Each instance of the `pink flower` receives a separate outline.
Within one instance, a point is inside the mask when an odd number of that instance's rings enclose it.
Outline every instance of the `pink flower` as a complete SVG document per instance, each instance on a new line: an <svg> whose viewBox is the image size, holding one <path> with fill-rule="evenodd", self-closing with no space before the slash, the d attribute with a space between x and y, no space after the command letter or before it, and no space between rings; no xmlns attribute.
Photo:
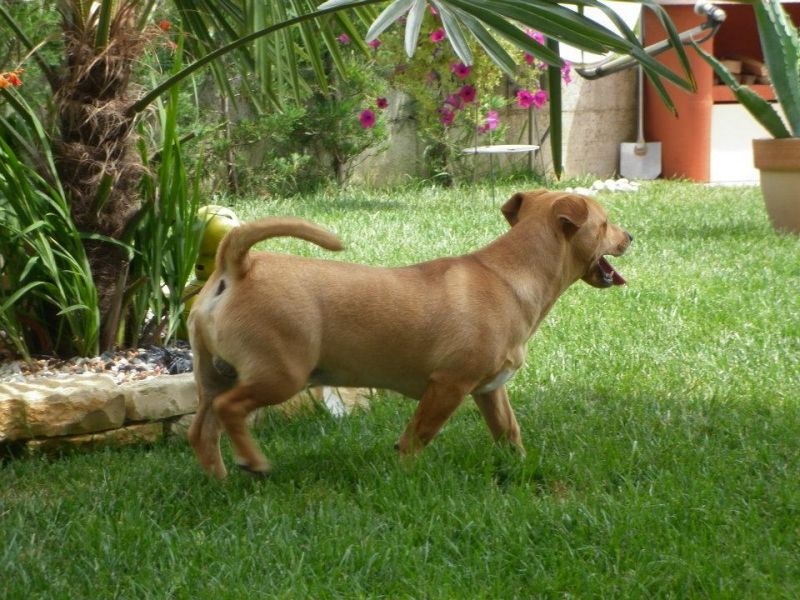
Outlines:
<svg viewBox="0 0 800 600"><path fill-rule="evenodd" d="M453 123L455 116L455 112L447 108L439 108L440 118L440 122L445 126L449 126Z"/></svg>
<svg viewBox="0 0 800 600"><path fill-rule="evenodd" d="M521 108L529 108L534 102L534 96L528 89L523 89L518 91L516 95L517 105Z"/></svg>
<svg viewBox="0 0 800 600"><path fill-rule="evenodd" d="M367 129L374 127L376 120L375 114L372 110L366 109L359 114L359 120L361 124L362 128Z"/></svg>
<svg viewBox="0 0 800 600"><path fill-rule="evenodd" d="M453 63L451 66L451 72L455 75L460 79L464 79L469 76L471 71L471 67L467 66L462 63Z"/></svg>
<svg viewBox="0 0 800 600"><path fill-rule="evenodd" d="M460 109L463 105L463 101L460 95L456 94L452 94L445 99L445 103L450 105L456 110Z"/></svg>
<svg viewBox="0 0 800 600"><path fill-rule="evenodd" d="M527 29L526 34L540 44L544 44L545 40L544 35L540 32L536 31L532 29Z"/></svg>
<svg viewBox="0 0 800 600"><path fill-rule="evenodd" d="M565 84L568 84L572 81L571 76L571 67L572 65L570 61L565 60L563 65L561 71L562 78Z"/></svg>
<svg viewBox="0 0 800 600"><path fill-rule="evenodd" d="M376 49L382 45L382 43L379 39L375 39L368 42L368 45L372 47L374 49Z"/></svg>
<svg viewBox="0 0 800 600"><path fill-rule="evenodd" d="M524 58L525 62L529 65L533 65L535 59L534 55L531 54L527 52L524 53Z"/></svg>
<svg viewBox="0 0 800 600"><path fill-rule="evenodd" d="M471 85L465 85L459 90L458 94L461 99L464 103L470 103L474 101L476 97L476 89Z"/></svg>
<svg viewBox="0 0 800 600"><path fill-rule="evenodd" d="M538 90L533 96L533 105L538 109L542 107L546 103L548 99L548 93L544 90Z"/></svg>
<svg viewBox="0 0 800 600"><path fill-rule="evenodd" d="M336 38L342 45L346 45L350 44L351 40L351 39L346 33L342 33Z"/></svg>
<svg viewBox="0 0 800 600"><path fill-rule="evenodd" d="M488 130L495 130L499 123L499 114L495 111L488 111L487 115L486 124Z"/></svg>
<svg viewBox="0 0 800 600"><path fill-rule="evenodd" d="M376 106L380 109L385 109L387 108L389 103L387 99L383 97L380 97L376 99Z"/></svg>
<svg viewBox="0 0 800 600"><path fill-rule="evenodd" d="M437 9L432 6L429 6L430 13L435 16L438 16L438 12Z"/></svg>
<svg viewBox="0 0 800 600"><path fill-rule="evenodd" d="M430 40L435 43L438 43L445 39L446 35L445 30L441 27L431 32L430 36Z"/></svg>

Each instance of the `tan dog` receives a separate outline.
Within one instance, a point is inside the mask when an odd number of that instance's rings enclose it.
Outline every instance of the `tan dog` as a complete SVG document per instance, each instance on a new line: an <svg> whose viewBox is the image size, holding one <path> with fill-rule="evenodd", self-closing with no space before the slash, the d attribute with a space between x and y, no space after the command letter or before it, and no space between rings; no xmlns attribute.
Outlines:
<svg viewBox="0 0 800 600"><path fill-rule="evenodd" d="M625 282L603 257L623 255L632 237L608 221L602 207L590 197L540 190L515 195L501 209L512 228L483 249L461 257L445 258L401 268L382 268L248 250L258 241L277 236L294 236L334 251L342 248L336 236L313 224L296 218L267 218L235 228L223 239L217 254L215 271L195 303L189 321L200 405L188 436L203 468L220 479L227 474L219 450L220 423L231 440L238 465L253 473L265 473L271 467L250 436L245 419L255 408L282 403L309 385L386 388L419 400L418 407L397 445L404 456L424 448L468 394L472 394L495 440L506 440L523 450L519 429L504 386L524 361L526 343L562 292L579 278L600 289Z"/></svg>

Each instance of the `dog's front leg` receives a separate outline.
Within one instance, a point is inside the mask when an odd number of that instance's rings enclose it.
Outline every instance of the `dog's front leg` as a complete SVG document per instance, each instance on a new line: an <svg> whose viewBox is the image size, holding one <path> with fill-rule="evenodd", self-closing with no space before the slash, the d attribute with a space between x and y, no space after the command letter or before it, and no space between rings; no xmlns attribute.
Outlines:
<svg viewBox="0 0 800 600"><path fill-rule="evenodd" d="M483 394L474 394L474 399L482 414L496 442L506 441L512 443L524 456L525 452L521 439L520 429L509 401L505 386L501 386L494 390Z"/></svg>
<svg viewBox="0 0 800 600"><path fill-rule="evenodd" d="M443 425L460 404L470 388L469 385L431 381L428 385L409 424L397 443L401 455L408 456L414 455L423 449L440 430Z"/></svg>

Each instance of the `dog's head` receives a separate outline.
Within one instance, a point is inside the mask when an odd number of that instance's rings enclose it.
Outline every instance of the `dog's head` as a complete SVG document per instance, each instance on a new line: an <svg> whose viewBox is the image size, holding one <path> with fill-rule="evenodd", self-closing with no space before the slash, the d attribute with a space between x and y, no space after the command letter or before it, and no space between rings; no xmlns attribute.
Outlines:
<svg viewBox="0 0 800 600"><path fill-rule="evenodd" d="M571 193L541 190L514 194L500 209L512 227L533 219L552 229L553 233L567 244L570 263L576 279L580 278L594 287L602 288L625 284L625 280L609 263L605 256L622 256L630 245L632 237L628 232L609 222L603 207L590 197Z"/></svg>

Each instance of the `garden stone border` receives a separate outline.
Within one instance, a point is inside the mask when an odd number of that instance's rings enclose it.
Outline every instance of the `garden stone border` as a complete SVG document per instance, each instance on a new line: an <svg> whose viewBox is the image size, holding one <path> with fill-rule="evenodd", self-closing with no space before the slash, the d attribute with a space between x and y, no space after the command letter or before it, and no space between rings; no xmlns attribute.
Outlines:
<svg viewBox="0 0 800 600"><path fill-rule="evenodd" d="M192 372L178 375L160 375L140 381L116 383L110 375L102 374L79 375L62 378L31 379L24 382L0 382L0 446L22 447L28 453L52 453L77 448L85 449L155 442L169 435L185 438L197 405L196 389ZM324 406L335 416L342 416L357 408L368 408L370 391L362 389L313 388L276 407L261 410L276 410L287 416L295 416L312 408L316 404Z"/></svg>

